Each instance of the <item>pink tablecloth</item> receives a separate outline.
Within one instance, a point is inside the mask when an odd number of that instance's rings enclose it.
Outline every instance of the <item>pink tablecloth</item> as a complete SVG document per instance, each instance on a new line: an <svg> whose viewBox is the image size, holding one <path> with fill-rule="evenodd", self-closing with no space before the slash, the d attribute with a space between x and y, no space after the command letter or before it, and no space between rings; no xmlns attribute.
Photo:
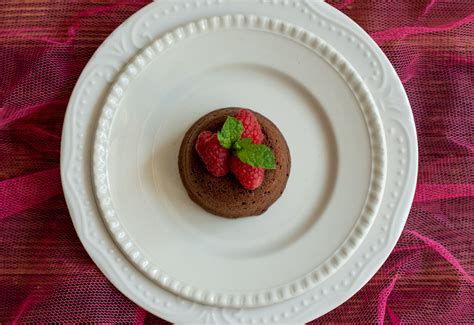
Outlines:
<svg viewBox="0 0 474 325"><path fill-rule="evenodd" d="M76 235L62 194L59 171L60 139L63 117L71 91L83 67L102 40L127 17L144 5L148 1L64 0L2 0L0 11L0 322L141 322L160 323L159 319L151 315L127 299L107 281L87 255ZM375 322L412 323L474 323L474 184L474 0L364 1L348 0L330 2L351 17L370 33L389 57L405 86L412 105L418 131L420 151L420 168L416 196L406 227L396 248L379 272L361 291L343 305L321 318L317 322L371 323Z"/></svg>

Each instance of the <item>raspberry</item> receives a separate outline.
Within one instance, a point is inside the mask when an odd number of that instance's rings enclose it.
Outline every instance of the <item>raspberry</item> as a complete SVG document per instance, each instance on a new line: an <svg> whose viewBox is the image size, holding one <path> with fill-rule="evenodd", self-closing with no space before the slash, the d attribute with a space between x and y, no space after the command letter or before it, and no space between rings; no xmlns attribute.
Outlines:
<svg viewBox="0 0 474 325"><path fill-rule="evenodd" d="M229 171L228 160L229 162L230 151L221 146L217 137L217 133L213 133L209 131L204 131L199 134L195 146L195 148L205 165L207 170L213 175L218 177L226 175Z"/></svg>
<svg viewBox="0 0 474 325"><path fill-rule="evenodd" d="M264 136L261 130L261 128L256 118L253 113L249 110L245 109L241 109L236 115L235 118L241 121L244 127L244 132L243 130L242 138L252 138L252 143L257 144L261 144L263 140Z"/></svg>
<svg viewBox="0 0 474 325"><path fill-rule="evenodd" d="M253 190L259 187L263 183L265 170L262 168L256 168L244 163L237 157L233 155L230 160L230 168L232 172L239 181L243 187L249 190Z"/></svg>

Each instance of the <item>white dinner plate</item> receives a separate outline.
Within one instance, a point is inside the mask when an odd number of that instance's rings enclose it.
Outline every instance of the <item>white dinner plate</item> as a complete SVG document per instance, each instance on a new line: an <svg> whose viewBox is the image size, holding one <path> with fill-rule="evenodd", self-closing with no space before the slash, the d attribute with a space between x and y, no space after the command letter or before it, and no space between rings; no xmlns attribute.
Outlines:
<svg viewBox="0 0 474 325"><path fill-rule="evenodd" d="M386 58L365 33L346 17L323 3L316 1L183 1L154 2L123 23L102 45L86 67L74 91L66 116L62 149L62 176L66 198L78 234L89 253L107 277L130 298L157 315L175 322L197 321L224 322L306 321L323 314L349 298L375 273L396 243L407 216L414 190L417 167L416 135L409 105L400 82ZM178 150L185 132L196 119L214 109L229 106L248 107L267 116L280 128L288 143L292 158L292 170L284 194L264 215L234 220L217 217L206 212L189 199L179 177L177 165Z"/></svg>

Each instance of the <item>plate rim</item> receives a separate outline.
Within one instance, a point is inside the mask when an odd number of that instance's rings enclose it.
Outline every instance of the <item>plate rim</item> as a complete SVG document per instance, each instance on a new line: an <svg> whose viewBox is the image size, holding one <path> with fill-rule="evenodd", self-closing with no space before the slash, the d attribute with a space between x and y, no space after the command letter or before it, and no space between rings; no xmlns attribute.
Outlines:
<svg viewBox="0 0 474 325"><path fill-rule="evenodd" d="M80 121L75 124L76 115L82 113L72 112L72 107L80 106L78 100L79 93L88 89L85 84L90 82L92 71L99 52L107 50L104 45L116 41L118 34L131 30L132 25L152 11L173 13L177 5L184 7L192 2L185 0L177 0L173 3L162 1L148 5L130 18L116 30L96 52L81 75L72 95L66 114L61 145L61 174L67 202L75 228L86 250L101 270L123 293L146 309L170 321L182 321L192 314L194 319L199 319L208 323L222 322L237 319L248 319L264 321L265 317L251 318L255 316L249 309L240 309L237 314L227 308L209 309L205 305L194 304L190 305L165 291L150 287L148 291L142 287L151 285L131 268L119 255L106 237L99 239L103 230L97 220L93 220L93 205L78 206L77 201L84 198L90 198L86 190L90 184L77 178L77 173L87 174L88 168L84 163L77 164L71 161L72 157L72 149L83 152L88 144L84 139L72 148L72 133L77 128L84 129ZM389 204L397 205L391 208L394 218L389 226L389 240L378 250L373 253L364 267L365 276L349 287L346 292L333 299L313 300L316 294L311 297L302 297L302 299L310 298L309 303L304 299L300 307L293 304L295 299L278 305L270 311L269 308L256 308L256 314L273 313L275 318L302 321L308 321L329 311L346 300L361 288L373 275L384 262L395 245L405 224L414 194L418 162L416 134L413 117L407 97L400 81L385 55L363 30L350 19L327 4L319 2L295 0L291 2L277 0L275 5L270 6L267 0L259 4L269 11L274 10L281 14L281 9L294 8L291 14L295 17L314 20L314 24L324 22L332 33L356 31L356 42L365 46L366 52L375 56L390 80L381 83L376 90L383 92L387 95L382 102L376 100L378 105L390 110L390 116L383 122L393 122L391 127L385 130L390 142L396 142L396 139L408 139L410 143L402 143L394 149L403 152L408 159L399 170L404 172L402 190L398 199ZM228 4L237 5L239 1L231 0L223 0L213 3L200 3L203 10ZM188 313L178 313L167 308L181 303ZM155 298L150 297L150 291L167 301L161 305ZM394 93L387 93L387 83L393 85ZM299 311L291 312L290 305L298 307ZM283 314L279 314L282 309L288 310ZM330 294L336 290L328 289ZM399 109L394 108L395 104L399 105ZM320 293L323 297L325 288ZM131 282L140 284L132 286ZM389 101L395 98L395 103ZM200 12L195 15L204 14Z"/></svg>

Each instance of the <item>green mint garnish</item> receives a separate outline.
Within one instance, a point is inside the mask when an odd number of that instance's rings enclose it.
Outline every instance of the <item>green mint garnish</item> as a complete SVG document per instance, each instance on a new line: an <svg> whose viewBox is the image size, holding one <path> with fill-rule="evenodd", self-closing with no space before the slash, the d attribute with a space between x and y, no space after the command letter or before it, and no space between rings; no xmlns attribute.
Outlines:
<svg viewBox="0 0 474 325"><path fill-rule="evenodd" d="M268 169L272 169L276 168L276 164L274 155L272 151L268 146L261 144L252 144L250 138L245 138L238 141L233 146L234 150L234 154L243 162L253 167Z"/></svg>
<svg viewBox="0 0 474 325"><path fill-rule="evenodd" d="M237 141L233 144L233 148L235 151L239 151L250 145L251 145L252 138L243 138Z"/></svg>
<svg viewBox="0 0 474 325"><path fill-rule="evenodd" d="M229 149L233 146L232 145L240 139L244 129L243 125L240 121L233 117L228 116L221 130L217 134L219 142L224 148Z"/></svg>
<svg viewBox="0 0 474 325"><path fill-rule="evenodd" d="M276 168L276 164L274 155L271 149L265 145L261 144L251 144L252 139L248 138L241 138L244 128L242 122L233 117L228 116L221 130L217 134L218 139L222 147L228 149L232 149L234 154L243 162L253 167L268 169L272 169Z"/></svg>

